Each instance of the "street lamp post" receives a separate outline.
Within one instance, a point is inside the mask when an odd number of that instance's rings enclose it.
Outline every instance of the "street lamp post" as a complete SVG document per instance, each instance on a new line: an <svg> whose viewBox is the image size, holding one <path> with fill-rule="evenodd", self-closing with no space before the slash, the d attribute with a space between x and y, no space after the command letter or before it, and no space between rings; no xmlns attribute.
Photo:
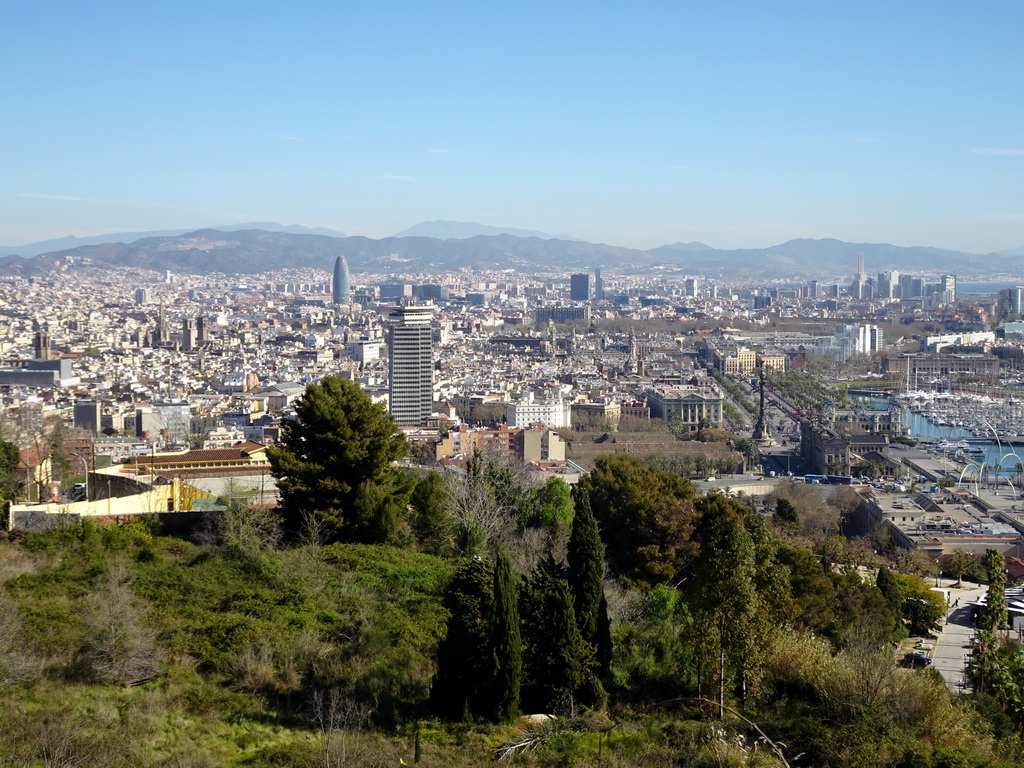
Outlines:
<svg viewBox="0 0 1024 768"><path fill-rule="evenodd" d="M85 500L88 501L90 497L89 494L89 466L87 460L82 456L76 453L70 453L69 455L79 458L83 463L85 482Z"/></svg>

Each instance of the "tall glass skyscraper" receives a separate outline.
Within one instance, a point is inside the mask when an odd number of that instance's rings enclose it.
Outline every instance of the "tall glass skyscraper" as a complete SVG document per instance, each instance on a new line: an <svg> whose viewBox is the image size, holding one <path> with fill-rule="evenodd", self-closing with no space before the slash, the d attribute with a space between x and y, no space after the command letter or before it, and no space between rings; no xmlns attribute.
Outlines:
<svg viewBox="0 0 1024 768"><path fill-rule="evenodd" d="M332 300L334 304L350 304L349 271L347 261L344 255L339 255L335 261L333 273L332 292Z"/></svg>
<svg viewBox="0 0 1024 768"><path fill-rule="evenodd" d="M420 426L432 411L432 332L431 325L432 307L426 306L395 307L390 314L391 326L388 337L390 386L390 414L400 426Z"/></svg>
<svg viewBox="0 0 1024 768"><path fill-rule="evenodd" d="M590 274L582 273L570 275L570 300L575 301L589 301L591 297L590 294Z"/></svg>

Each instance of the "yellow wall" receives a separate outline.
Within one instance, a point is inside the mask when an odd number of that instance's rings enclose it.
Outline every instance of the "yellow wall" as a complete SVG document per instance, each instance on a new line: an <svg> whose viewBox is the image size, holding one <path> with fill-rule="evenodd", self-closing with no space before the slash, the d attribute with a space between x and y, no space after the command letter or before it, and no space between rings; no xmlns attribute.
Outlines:
<svg viewBox="0 0 1024 768"><path fill-rule="evenodd" d="M173 511L188 511L194 509L193 500L203 498L215 498L210 494L174 478L172 485L158 486L140 494L89 501L25 505L12 505L11 514L16 517L19 511L59 515L64 514L78 515L83 517L98 516L121 516L151 514L168 511L168 502L174 502Z"/></svg>

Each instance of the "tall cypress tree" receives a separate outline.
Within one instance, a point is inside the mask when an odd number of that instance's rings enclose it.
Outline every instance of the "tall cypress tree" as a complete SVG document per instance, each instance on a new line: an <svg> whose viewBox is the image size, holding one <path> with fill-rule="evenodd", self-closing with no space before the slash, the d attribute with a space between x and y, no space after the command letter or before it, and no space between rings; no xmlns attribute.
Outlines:
<svg viewBox="0 0 1024 768"><path fill-rule="evenodd" d="M890 622L890 633L895 640L906 636L903 627L903 612L904 594L897 578L884 566L879 569L876 579L876 585L884 597L889 610Z"/></svg>
<svg viewBox="0 0 1024 768"><path fill-rule="evenodd" d="M490 625L493 612L493 582L489 567L481 560L472 560L464 564L454 575L444 595L443 605L449 614L446 634L438 646L437 670L431 686L431 707L439 716L456 720L489 715L490 661Z"/></svg>
<svg viewBox="0 0 1024 768"><path fill-rule="evenodd" d="M596 636L600 601L603 593L604 549L590 504L589 495L585 488L577 488L574 493L574 505L575 509L572 531L568 544L568 580L573 596L577 626L584 640L593 644Z"/></svg>
<svg viewBox="0 0 1024 768"><path fill-rule="evenodd" d="M503 548L498 551L494 573L494 601L490 640L493 664L493 688L496 719L500 722L510 722L519 715L520 694L522 681L522 650L517 588L514 580L507 552Z"/></svg>
<svg viewBox="0 0 1024 768"><path fill-rule="evenodd" d="M583 642L577 627L571 592L565 579L561 577L556 566L550 562L541 566L532 577L524 602L524 665L525 669L523 698L528 711L564 713L571 710L579 694L583 679L581 659L583 655Z"/></svg>
<svg viewBox="0 0 1024 768"><path fill-rule="evenodd" d="M594 650L592 670L598 681L606 676L611 662L611 634L603 588L604 560L604 546L601 540L597 522L593 514L587 489L579 486L574 491L573 499L575 508L572 531L568 546L568 582L573 598L577 627L584 641L590 644Z"/></svg>

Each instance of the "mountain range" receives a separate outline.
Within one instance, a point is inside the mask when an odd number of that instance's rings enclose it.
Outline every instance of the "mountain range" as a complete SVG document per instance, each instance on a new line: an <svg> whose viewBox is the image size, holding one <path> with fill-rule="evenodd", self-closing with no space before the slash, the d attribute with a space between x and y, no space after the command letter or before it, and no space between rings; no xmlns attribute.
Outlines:
<svg viewBox="0 0 1024 768"><path fill-rule="evenodd" d="M467 239L478 236L512 235L517 237L528 238L534 237L540 239L577 240L579 239L565 235L554 235L538 231L485 225L474 222L466 222L438 220L420 223L398 233L393 237L429 237L442 240L455 239Z"/></svg>
<svg viewBox="0 0 1024 768"><path fill-rule="evenodd" d="M336 256L344 253L353 272L393 273L434 272L467 268L567 274L597 267L676 274L702 275L720 279L757 276L837 278L854 274L859 253L864 255L869 274L891 269L921 270L931 274L952 273L962 277L1003 275L1018 280L1024 273L1018 252L995 253L982 256L928 247L901 247L888 244L858 244L829 239L799 239L761 249L718 250L702 243L676 243L645 250L555 238L505 233L454 238L400 235L378 239L276 224L255 224L238 230L234 227L158 234L132 239L134 232L102 237L73 239L74 247L24 257L24 253L0 258L0 275L45 275L59 263L73 270L85 266L126 266L191 273L258 273L288 267L311 267L328 269ZM459 222L432 222L421 226L447 225ZM449 234L458 228L444 227ZM49 243L67 243L67 238Z"/></svg>
<svg viewBox="0 0 1024 768"><path fill-rule="evenodd" d="M77 247L110 243L122 243L129 244L145 238L172 237L187 234L195 229L177 229L140 232L125 232L83 237L69 236L17 246L0 246L0 254L14 254L27 258L37 255L73 249ZM250 222L242 224L214 226L209 228L225 232L256 229L274 232L284 232L296 234L318 234L333 237L347 237L344 233L325 228L312 228L296 225L284 225L274 222Z"/></svg>

